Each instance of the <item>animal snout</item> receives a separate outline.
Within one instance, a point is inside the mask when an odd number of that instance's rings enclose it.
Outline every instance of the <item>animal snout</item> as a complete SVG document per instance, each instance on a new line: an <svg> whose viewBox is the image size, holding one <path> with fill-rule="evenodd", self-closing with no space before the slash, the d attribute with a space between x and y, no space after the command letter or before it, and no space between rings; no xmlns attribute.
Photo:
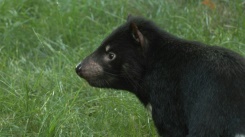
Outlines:
<svg viewBox="0 0 245 137"><path fill-rule="evenodd" d="M86 79L86 80L95 78L95 80L98 76L103 74L103 70L102 66L101 66L96 62L91 59L85 59L85 60L78 64L75 69L76 73L82 78Z"/></svg>
<svg viewBox="0 0 245 137"><path fill-rule="evenodd" d="M76 73L80 76L81 75L82 67L82 63L79 63L76 67L75 69Z"/></svg>

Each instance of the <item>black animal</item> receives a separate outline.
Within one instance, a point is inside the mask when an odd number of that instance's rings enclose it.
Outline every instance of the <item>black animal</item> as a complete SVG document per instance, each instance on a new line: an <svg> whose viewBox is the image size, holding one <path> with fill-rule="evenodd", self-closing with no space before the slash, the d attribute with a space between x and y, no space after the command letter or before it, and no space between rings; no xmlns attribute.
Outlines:
<svg viewBox="0 0 245 137"><path fill-rule="evenodd" d="M86 80L90 85L95 87L119 89L126 90L134 93L146 107L149 103L152 107L152 116L156 127L160 136L167 137L245 137L245 58L230 50L221 47L213 46L208 46L204 44L178 38L162 30L151 22L140 17L135 17L129 16L127 22L111 33L102 43L98 49L86 58L75 68L78 75Z"/></svg>

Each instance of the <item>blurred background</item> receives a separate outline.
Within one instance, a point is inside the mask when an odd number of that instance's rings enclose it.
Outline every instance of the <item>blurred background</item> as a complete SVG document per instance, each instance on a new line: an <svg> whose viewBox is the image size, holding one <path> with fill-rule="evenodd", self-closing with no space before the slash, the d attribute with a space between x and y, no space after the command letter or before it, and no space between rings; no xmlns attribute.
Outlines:
<svg viewBox="0 0 245 137"><path fill-rule="evenodd" d="M115 137L148 137L157 136L151 117L135 96L127 92L104 89L92 88L83 80L78 77L74 71L76 64L98 47L103 39L113 30L126 21L127 16L130 14L144 17L153 21L159 26L169 32L177 36L185 39L198 41L212 45L217 45L231 49L245 56L245 0L239 0L147 0L117 0L117 1L105 0L0 0L0 136L32 136L50 137L57 136L71 136L98 137L102 136Z"/></svg>

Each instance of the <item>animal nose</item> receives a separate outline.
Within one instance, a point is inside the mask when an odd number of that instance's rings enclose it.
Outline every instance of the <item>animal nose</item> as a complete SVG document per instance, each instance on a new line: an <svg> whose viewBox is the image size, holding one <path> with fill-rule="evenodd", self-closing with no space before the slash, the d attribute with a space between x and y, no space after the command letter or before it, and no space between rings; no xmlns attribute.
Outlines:
<svg viewBox="0 0 245 137"><path fill-rule="evenodd" d="M75 70L77 74L80 74L82 66L80 62L76 67Z"/></svg>

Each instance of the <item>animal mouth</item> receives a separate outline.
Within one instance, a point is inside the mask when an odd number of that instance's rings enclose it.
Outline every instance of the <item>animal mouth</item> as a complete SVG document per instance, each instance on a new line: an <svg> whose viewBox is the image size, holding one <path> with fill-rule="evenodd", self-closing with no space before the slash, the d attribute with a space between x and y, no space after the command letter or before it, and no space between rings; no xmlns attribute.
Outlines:
<svg viewBox="0 0 245 137"><path fill-rule="evenodd" d="M89 84L90 86L97 87L101 88L105 86L104 85L102 81L98 79L88 79L90 80L86 80Z"/></svg>

